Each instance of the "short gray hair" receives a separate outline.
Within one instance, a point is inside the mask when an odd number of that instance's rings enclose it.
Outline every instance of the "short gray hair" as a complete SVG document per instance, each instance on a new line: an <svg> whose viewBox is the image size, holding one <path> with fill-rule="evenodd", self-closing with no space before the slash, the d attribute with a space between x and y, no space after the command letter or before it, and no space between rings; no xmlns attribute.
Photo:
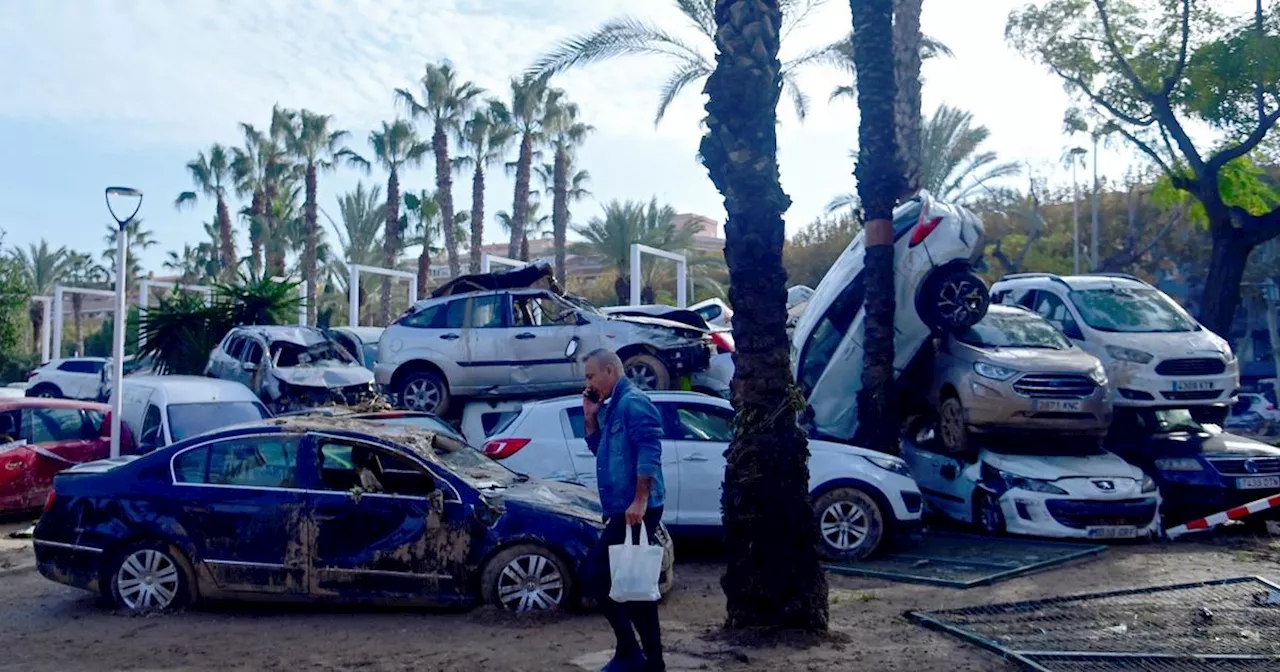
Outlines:
<svg viewBox="0 0 1280 672"><path fill-rule="evenodd" d="M623 363L619 356L613 351L607 348L599 348L588 353L584 358L584 362L594 361L601 366L613 366L617 371L621 373L623 369Z"/></svg>

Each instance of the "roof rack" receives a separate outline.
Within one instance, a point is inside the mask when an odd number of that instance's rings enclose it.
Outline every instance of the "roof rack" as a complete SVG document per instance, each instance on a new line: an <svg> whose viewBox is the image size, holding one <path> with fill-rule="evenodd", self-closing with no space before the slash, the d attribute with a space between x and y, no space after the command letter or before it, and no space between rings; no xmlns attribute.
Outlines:
<svg viewBox="0 0 1280 672"><path fill-rule="evenodd" d="M1124 273L1104 272L1095 272L1087 274L1091 276L1116 278L1121 279L1125 279L1147 284L1144 280L1133 275Z"/></svg>
<svg viewBox="0 0 1280 672"><path fill-rule="evenodd" d="M1066 287L1070 288L1069 284L1058 275L1050 273L1038 272L1029 272L1027 273L1018 273L1006 275L1000 278L997 282L1008 280L1027 279L1047 279L1061 284Z"/></svg>

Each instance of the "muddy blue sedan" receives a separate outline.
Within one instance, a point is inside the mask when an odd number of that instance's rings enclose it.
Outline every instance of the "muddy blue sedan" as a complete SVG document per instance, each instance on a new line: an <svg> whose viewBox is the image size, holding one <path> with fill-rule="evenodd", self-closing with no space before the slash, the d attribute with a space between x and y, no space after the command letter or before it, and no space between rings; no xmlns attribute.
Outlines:
<svg viewBox="0 0 1280 672"><path fill-rule="evenodd" d="M195 437L143 456L127 456L80 465L59 474L33 537L39 572L51 580L99 593L125 611L163 611L206 599L255 599L467 606L482 602L515 611L554 610L574 604L588 551L601 529L599 504L592 492L578 485L538 481L509 471L447 433L339 419L282 418Z"/></svg>

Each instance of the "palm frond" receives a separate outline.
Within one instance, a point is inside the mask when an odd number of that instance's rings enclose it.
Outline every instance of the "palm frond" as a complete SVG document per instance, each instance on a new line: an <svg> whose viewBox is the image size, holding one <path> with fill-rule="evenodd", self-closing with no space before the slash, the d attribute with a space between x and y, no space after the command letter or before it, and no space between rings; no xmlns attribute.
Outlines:
<svg viewBox="0 0 1280 672"><path fill-rule="evenodd" d="M573 68L621 56L656 55L671 57L686 61L701 61L710 65L706 58L694 47L650 23L629 17L621 17L607 22L595 31L565 40L544 55L540 56L526 72L527 76L538 78L561 73Z"/></svg>
<svg viewBox="0 0 1280 672"><path fill-rule="evenodd" d="M174 204L175 208L180 209L189 206L194 206L198 199L197 194L193 191L187 191L181 193L175 200Z"/></svg>
<svg viewBox="0 0 1280 672"><path fill-rule="evenodd" d="M855 209L859 207L860 203L858 196L854 193L845 193L837 196L827 203L824 209L824 213L831 214L848 209Z"/></svg>
<svg viewBox="0 0 1280 672"><path fill-rule="evenodd" d="M715 0L676 0L677 8L687 17L697 30L714 42L717 27L715 21Z"/></svg>
<svg viewBox="0 0 1280 672"><path fill-rule="evenodd" d="M806 119L810 105L810 100L799 85L796 77L793 71L782 72L782 81L784 90L792 102L798 119L802 122Z"/></svg>
<svg viewBox="0 0 1280 672"><path fill-rule="evenodd" d="M660 91L659 104L654 121L655 128L660 123L669 107L677 95L688 85L710 75L711 69L703 62L699 60L685 60L680 64L663 85Z"/></svg>

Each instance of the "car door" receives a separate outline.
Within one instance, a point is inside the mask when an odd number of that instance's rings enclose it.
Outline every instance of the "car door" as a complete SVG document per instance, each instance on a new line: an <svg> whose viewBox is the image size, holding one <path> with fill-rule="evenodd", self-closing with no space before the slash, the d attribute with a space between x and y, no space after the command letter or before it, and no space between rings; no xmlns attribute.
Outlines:
<svg viewBox="0 0 1280 672"><path fill-rule="evenodd" d="M579 330L577 313L571 306L546 292L511 293L511 339L508 344L512 364L509 370L512 384L537 389L558 389L581 384L583 372L579 357L565 355L569 345Z"/></svg>
<svg viewBox="0 0 1280 672"><path fill-rule="evenodd" d="M456 488L445 479L399 452L356 439L318 434L312 436L309 468L312 478L311 510L316 532L311 550L310 594L351 598L405 598L458 597L467 593L466 564L470 541L466 511ZM363 481L361 469L373 477Z"/></svg>
<svg viewBox="0 0 1280 672"><path fill-rule="evenodd" d="M663 413L665 427L675 449L675 469L679 471L678 486L678 512L675 523L682 526L717 527L722 525L721 499L726 461L724 454L733 435L733 411L713 405L684 401L658 404ZM666 450L664 450L664 475L667 470Z"/></svg>
<svg viewBox="0 0 1280 672"><path fill-rule="evenodd" d="M0 512L9 512L27 509L33 506L30 497L32 466L35 454L28 445L22 430L22 409L9 409L0 411Z"/></svg>
<svg viewBox="0 0 1280 672"><path fill-rule="evenodd" d="M141 428L138 434L138 453L145 454L168 444L163 425L163 416L158 405L152 402L147 402L146 409L143 415Z"/></svg>
<svg viewBox="0 0 1280 672"><path fill-rule="evenodd" d="M256 393L261 395L262 382L268 373L270 363L265 356L267 351L265 341L256 337L246 337L245 344L235 365L232 379L237 380Z"/></svg>
<svg viewBox="0 0 1280 672"><path fill-rule="evenodd" d="M30 466L29 498L32 506L38 505L47 494L57 473L77 464L108 457L109 446L105 451L103 442L99 440L99 429L91 423L82 409L58 407L30 407L23 410L23 434L33 455Z"/></svg>
<svg viewBox="0 0 1280 672"><path fill-rule="evenodd" d="M968 521L971 515L971 504L974 485L964 474L967 464L962 460L931 450L913 442L903 442L902 457L908 464L915 480L930 507L955 520Z"/></svg>
<svg viewBox="0 0 1280 672"><path fill-rule="evenodd" d="M194 446L178 452L170 462L175 491L172 503L179 511L179 521L195 545L197 558L205 565L220 590L236 593L266 593L298 595L306 594L307 556L307 493L298 480L300 441L298 434L269 433L236 436Z"/></svg>
<svg viewBox="0 0 1280 672"><path fill-rule="evenodd" d="M583 410L579 404L564 409L559 413L573 467L577 472L575 480L593 489L598 488L595 456L590 452L585 440L585 428ZM681 524L678 520L682 508L680 486L683 476L677 453L676 442L669 437L664 420L664 435L662 441L662 466L666 497L662 522L670 525ZM661 413L661 404L657 404Z"/></svg>
<svg viewBox="0 0 1280 672"><path fill-rule="evenodd" d="M231 335L226 338L221 346L214 351L210 358L208 373L213 377L225 379L233 379L233 370L245 345L245 339L239 335Z"/></svg>
<svg viewBox="0 0 1280 672"><path fill-rule="evenodd" d="M513 338L516 332L509 324L509 298L505 292L473 295L468 299L466 327L462 331L466 358L457 359L459 366L464 367L467 380L461 384L466 387L493 389L508 385L511 380L510 370L513 360L511 350L516 342Z"/></svg>

